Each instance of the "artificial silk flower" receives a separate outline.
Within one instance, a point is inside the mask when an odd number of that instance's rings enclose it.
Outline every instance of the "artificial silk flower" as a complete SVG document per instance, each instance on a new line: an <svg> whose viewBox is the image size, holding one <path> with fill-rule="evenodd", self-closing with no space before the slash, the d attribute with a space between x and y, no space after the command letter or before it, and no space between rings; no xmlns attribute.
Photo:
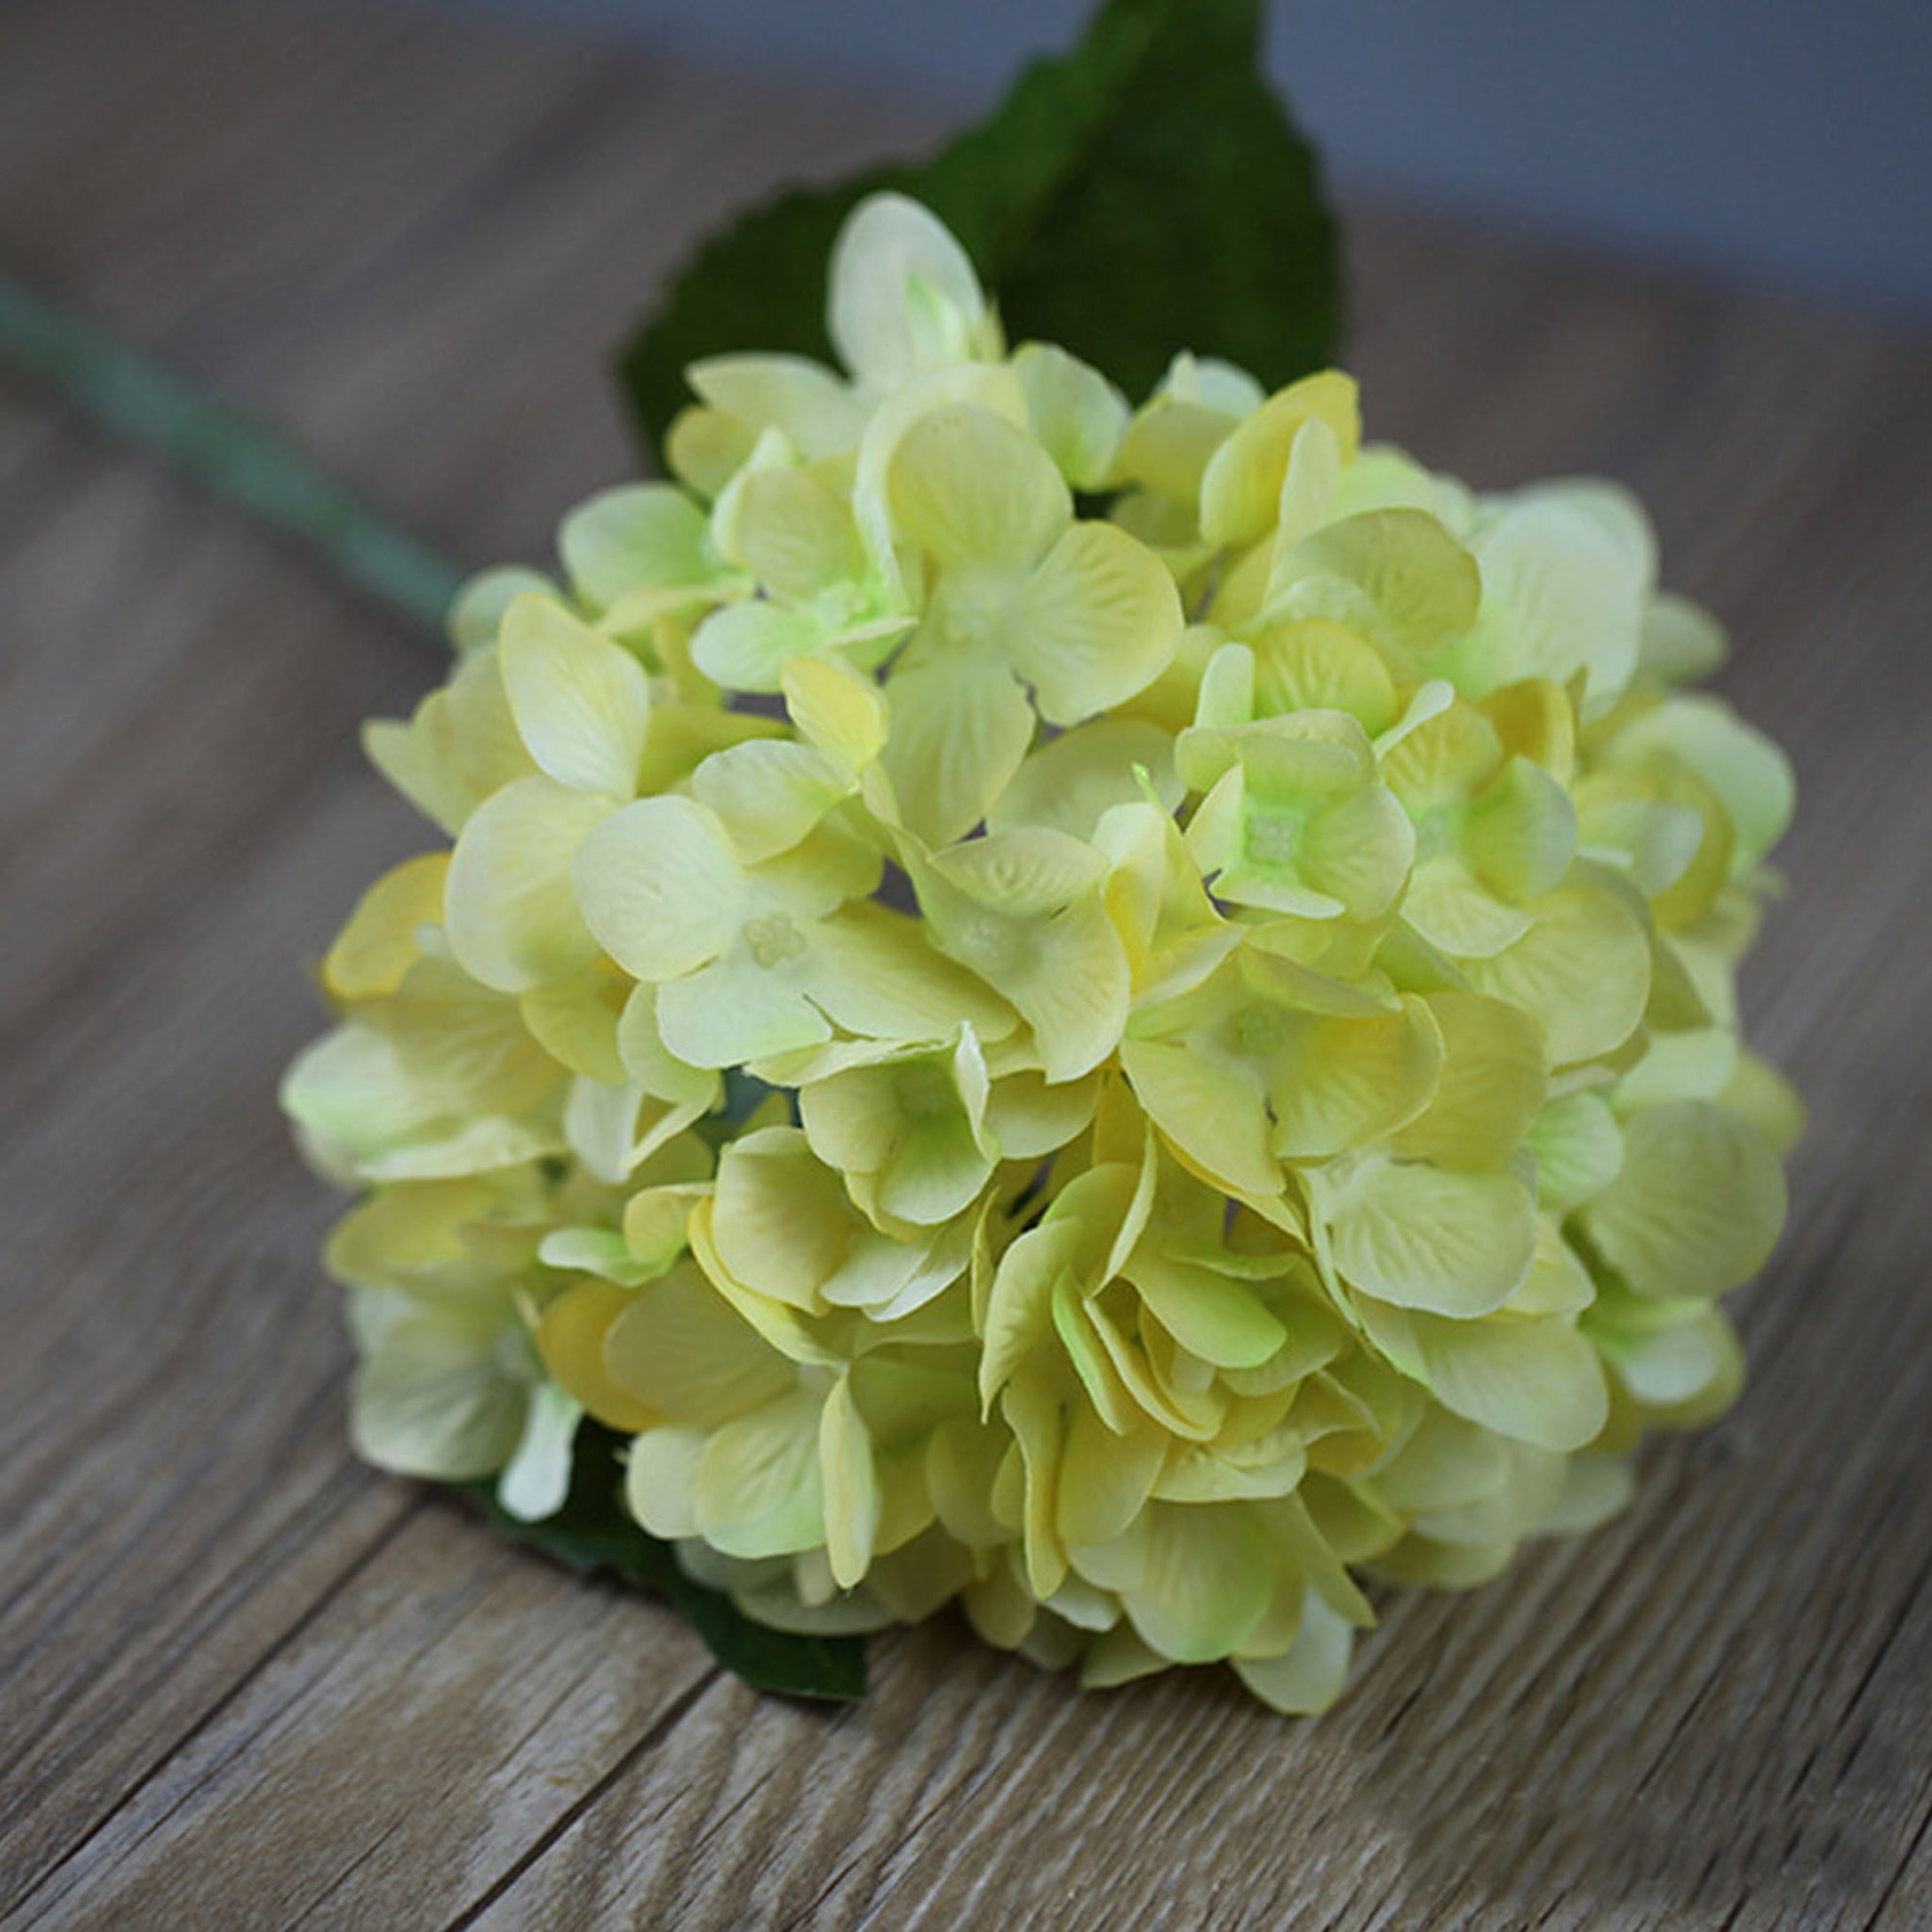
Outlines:
<svg viewBox="0 0 1932 1932"><path fill-rule="evenodd" d="M1483 497L1362 436L1354 384L1324 371L1270 395L1239 369L1184 352L1138 407L1065 349L1006 338L963 251L925 210L887 195L860 204L834 250L828 327L841 367L743 354L701 362L668 451L675 481L607 491L564 522L560 573L489 572L457 604L451 674L409 721L371 727L371 757L446 840L376 882L320 972L336 1026L291 1068L282 1097L317 1165L360 1195L327 1253L353 1298L357 1446L384 1467L447 1480L496 1479L503 1508L538 1520L561 1506L584 1418L629 1445L607 1474L637 1524L748 1616L790 1631L856 1632L957 1606L982 1637L1097 1686L1219 1662L1275 1710L1319 1711L1343 1691L1371 1580L1467 1589L1501 1575L1526 1539L1582 1531L1621 1505L1644 1434L1707 1421L1736 1396L1743 1359L1721 1299L1765 1265L1787 1211L1782 1161L1803 1122L1790 1087L1745 1043L1735 987L1794 800L1783 754L1697 682L1722 655L1715 624L1659 588L1655 534L1624 492L1579 481Z"/></svg>

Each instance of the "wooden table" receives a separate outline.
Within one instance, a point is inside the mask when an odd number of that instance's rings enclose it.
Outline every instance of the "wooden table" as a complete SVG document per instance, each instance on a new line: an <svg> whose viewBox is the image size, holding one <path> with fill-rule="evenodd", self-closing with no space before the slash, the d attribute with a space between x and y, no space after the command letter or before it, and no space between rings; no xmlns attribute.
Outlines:
<svg viewBox="0 0 1932 1932"><path fill-rule="evenodd" d="M437 669L419 639L21 385L0 382L0 1143L5 1311L0 1345L0 1906L7 1927L860 1926L1919 1927L1932 1924L1932 1090L1925 1048L1932 1018L1932 352L1922 338L1431 221L1369 210L1357 218L1354 347L1374 429L1486 484L1582 469L1627 478L1656 508L1672 582L1726 613L1740 643L1726 687L1795 750L1804 800L1786 856L1794 885L1747 981L1755 1024L1811 1098L1790 1236L1744 1308L1752 1387L1724 1425L1649 1453L1639 1506L1590 1541L1534 1551L1497 1588L1396 1600L1349 1701L1316 1725L1279 1721L1206 1673L1090 1696L979 1646L951 1619L875 1644L872 1698L836 1713L758 1697L720 1672L671 1615L503 1548L457 1506L356 1466L343 1440L345 1340L315 1249L336 1206L297 1164L273 1105L277 1069L320 1020L302 973L363 883L425 836L359 762L355 722L404 707ZM258 6L29 0L0 11L0 243L19 270L278 418L427 536L472 559L542 555L556 514L629 464L602 357L691 238L770 184L928 139L933 122L886 103L488 31Z"/></svg>

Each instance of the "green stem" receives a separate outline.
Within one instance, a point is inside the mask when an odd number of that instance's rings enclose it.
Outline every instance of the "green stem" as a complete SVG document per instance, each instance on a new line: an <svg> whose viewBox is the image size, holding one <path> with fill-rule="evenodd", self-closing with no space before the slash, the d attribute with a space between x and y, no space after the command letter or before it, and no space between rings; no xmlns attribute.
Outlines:
<svg viewBox="0 0 1932 1932"><path fill-rule="evenodd" d="M347 580L390 610L438 632L467 570L390 524L269 425L202 392L147 355L32 290L0 268L0 362L55 390L99 426L153 452L211 495L298 539Z"/></svg>

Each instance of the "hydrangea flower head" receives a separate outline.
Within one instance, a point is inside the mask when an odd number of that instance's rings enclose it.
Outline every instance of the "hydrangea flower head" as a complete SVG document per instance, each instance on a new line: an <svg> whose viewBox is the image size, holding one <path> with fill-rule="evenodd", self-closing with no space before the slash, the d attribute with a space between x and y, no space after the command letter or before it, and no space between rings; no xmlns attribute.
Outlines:
<svg viewBox="0 0 1932 1932"><path fill-rule="evenodd" d="M372 887L323 965L336 1026L291 1068L283 1098L317 1164L362 1195L327 1251L355 1300L357 1445L384 1467L443 1479L497 1478L505 1508L533 1519L557 1508L582 1416L627 1438L623 1491L636 1520L753 1616L790 1630L867 1630L957 1604L984 1638L1104 1686L1180 1663L1228 1662L1277 1710L1317 1711L1340 1693L1373 1577L1464 1588L1495 1576L1525 1538L1582 1529L1619 1506L1644 1432L1705 1421L1736 1395L1741 1358L1720 1299L1764 1265L1780 1230L1797 1101L1742 1038L1734 985L1793 800L1779 751L1694 682L1721 654L1712 621L1656 586L1656 543L1639 506L1612 485L1572 482L1483 497L1362 436L1353 384L1328 371L1267 397L1243 372L1183 354L1139 408L1064 349L1008 342L963 251L923 208L880 195L852 214L833 257L829 331L843 367L741 355L700 363L668 446L674 481L611 490L565 520L559 574L491 572L457 606L452 672L409 722L369 727L373 759L447 840Z"/></svg>

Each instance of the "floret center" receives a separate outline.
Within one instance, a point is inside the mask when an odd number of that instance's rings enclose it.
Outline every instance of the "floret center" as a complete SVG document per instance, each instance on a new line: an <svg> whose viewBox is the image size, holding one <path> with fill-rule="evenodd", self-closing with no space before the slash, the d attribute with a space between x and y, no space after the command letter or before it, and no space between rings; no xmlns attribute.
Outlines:
<svg viewBox="0 0 1932 1932"><path fill-rule="evenodd" d="M1268 867L1284 867L1293 859L1300 838L1301 821L1299 813L1264 812L1250 816L1245 829L1244 841L1246 856L1254 863Z"/></svg>
<svg viewBox="0 0 1932 1932"><path fill-rule="evenodd" d="M763 968L774 968L802 954L806 950L806 940L791 918L781 911L753 919L743 925L742 934L756 963Z"/></svg>

